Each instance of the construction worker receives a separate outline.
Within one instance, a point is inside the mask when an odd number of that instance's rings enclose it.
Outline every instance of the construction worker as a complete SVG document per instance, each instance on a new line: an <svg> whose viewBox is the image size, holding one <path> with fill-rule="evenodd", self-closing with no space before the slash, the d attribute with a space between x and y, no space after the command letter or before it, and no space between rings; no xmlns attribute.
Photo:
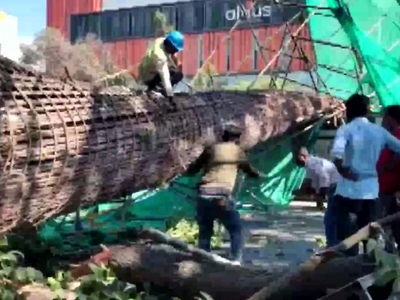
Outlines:
<svg viewBox="0 0 400 300"><path fill-rule="evenodd" d="M139 69L139 76L142 82L148 87L147 92L158 97L163 96L169 98L171 103L173 104L173 87L183 79L182 65L178 60L176 56L177 53L183 50L184 44L184 37L179 31L172 31L166 37L156 39L147 50L145 55L142 59Z"/></svg>
<svg viewBox="0 0 400 300"><path fill-rule="evenodd" d="M235 264L240 264L242 255L242 232L240 216L236 208L235 202L232 198L232 192L234 188L238 171L240 169L252 177L264 177L265 175L260 173L251 167L243 151L238 144L241 134L239 127L234 123L228 123L225 127L222 138L222 142L206 147L197 160L188 167L185 175L194 175L201 171L203 175L199 185L197 207L197 215L196 219L199 226L199 239L198 244L199 248L206 251L210 251L214 220L219 219L229 233L231 240L231 253Z"/></svg>

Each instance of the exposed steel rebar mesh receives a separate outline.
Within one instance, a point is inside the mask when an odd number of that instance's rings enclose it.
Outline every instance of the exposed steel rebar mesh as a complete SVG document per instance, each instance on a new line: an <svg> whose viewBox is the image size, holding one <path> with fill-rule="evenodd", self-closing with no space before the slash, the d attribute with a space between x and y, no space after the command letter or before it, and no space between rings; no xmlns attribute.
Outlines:
<svg viewBox="0 0 400 300"><path fill-rule="evenodd" d="M339 110L340 102L328 97L324 98L300 93L271 91L255 94L220 92L201 93L193 95L179 95L175 97L180 107L178 112L165 112L165 106L148 99L145 95L123 94L90 94L89 90L59 80L44 78L26 70L5 58L0 57L0 233L16 229L25 229L50 217L73 211L81 205L107 200L120 195L121 191L129 193L154 186L180 172L199 155L205 142L219 135L223 120L235 120L241 124L245 133L244 142L249 147L266 140L283 134L296 124Z"/></svg>

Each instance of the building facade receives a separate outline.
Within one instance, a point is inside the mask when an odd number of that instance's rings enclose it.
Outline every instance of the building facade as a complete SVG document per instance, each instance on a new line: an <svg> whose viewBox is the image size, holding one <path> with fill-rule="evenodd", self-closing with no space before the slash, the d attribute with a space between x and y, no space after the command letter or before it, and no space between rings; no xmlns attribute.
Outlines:
<svg viewBox="0 0 400 300"><path fill-rule="evenodd" d="M140 60L143 56L148 45L154 39L156 31L154 21L155 12L160 11L166 15L169 23L184 34L186 38L184 51L180 54L183 64L183 71L188 76L194 75L207 58L212 54L211 62L215 67L218 74L257 74L272 58L280 48L285 39L284 32L281 27L299 12L299 8L278 6L269 1L260 1L252 8L252 1L246 0L197 0L176 2L169 0L122 0L118 1L94 0L47 0L47 26L57 28L73 42L91 33L99 36L112 55L119 67L136 70ZM291 72L307 70L307 64L301 59L296 51L292 53L292 45L272 68ZM301 45L308 57L313 57L312 43L301 41ZM308 26L304 26L298 35L308 38L309 34ZM297 21L289 27L292 32L296 31L301 22ZM239 18L241 21L238 27L229 34L230 29L235 25ZM263 50L259 51L260 45Z"/></svg>
<svg viewBox="0 0 400 300"><path fill-rule="evenodd" d="M18 61L20 53L19 49L18 30L18 19L13 16L0 11L0 55L4 56L15 61Z"/></svg>

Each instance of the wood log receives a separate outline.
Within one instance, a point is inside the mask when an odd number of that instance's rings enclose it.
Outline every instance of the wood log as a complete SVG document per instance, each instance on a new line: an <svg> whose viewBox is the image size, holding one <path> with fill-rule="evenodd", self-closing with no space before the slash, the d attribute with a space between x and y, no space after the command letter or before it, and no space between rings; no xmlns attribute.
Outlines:
<svg viewBox="0 0 400 300"><path fill-rule="evenodd" d="M278 280L265 287L259 292L248 300L300 299L311 299L323 297L324 293L327 289L338 289L350 283L358 278L371 273L375 268L374 260L365 255L351 258L344 257L334 260L335 264L328 262L339 254L347 250L361 242L377 236L384 227L400 219L400 213L396 213L377 220L368 224L349 237L344 240L334 247L323 250L318 255L302 265L295 271L287 274ZM290 284L290 288L286 287Z"/></svg>
<svg viewBox="0 0 400 300"><path fill-rule="evenodd" d="M216 300L221 299L245 300L252 297L248 300L282 299L300 299L309 300L318 299L326 295L329 290L341 288L359 278L375 271L376 265L373 258L363 255L355 257L345 257L336 252L327 252L319 256L313 256L311 260L296 267L277 267L273 269L265 269L257 267L235 266L217 257L168 236L154 229L139 232L137 236L140 240L149 240L154 244L139 244L128 246L113 246L108 248L103 246L103 251L92 258L91 262L98 264L107 264L111 266L120 280L132 283L145 282L153 283L170 291L171 295L178 296L184 299L192 299L202 292L209 294ZM91 273L87 263L79 266L72 271L73 277L77 278Z"/></svg>
<svg viewBox="0 0 400 300"><path fill-rule="evenodd" d="M330 97L321 97L311 94L270 90L256 93L213 92L190 95L179 94L174 97L179 107L179 111L171 111L163 98L154 102L144 94L124 93L92 93L91 89L56 79L44 78L25 69L4 57L0 58L0 233L31 227L48 218L74 211L81 205L90 205L96 202L107 201L120 195L158 186L162 182L182 172L186 166L197 158L205 142L211 142L220 137L223 121L234 120L243 128L243 146L250 148L259 143L305 127L326 115L334 114L343 110L340 102Z"/></svg>
<svg viewBox="0 0 400 300"><path fill-rule="evenodd" d="M119 280L136 284L140 282L152 283L170 292L171 295L187 299L192 299L204 292L216 300L221 299L243 300L250 298L249 300L280 299L294 299L315 300L327 294L328 290L337 289L361 277L371 273L375 270L375 265L373 260L366 256L348 257L337 258L321 263L321 261L304 264L292 270L284 267L278 267L274 269L267 269L251 267L236 266L205 257L189 251L182 251L165 244L148 245L113 246L92 258L94 263L109 263L115 272ZM72 275L76 278L91 273L89 267L85 264L72 271Z"/></svg>
<svg viewBox="0 0 400 300"><path fill-rule="evenodd" d="M321 261L322 258L315 258L311 261L301 265L295 270L268 284L260 291L248 299L249 300L312 300L316 300L326 295L328 291L338 289L346 285L363 276L370 274L376 270L376 265L373 259L365 255L361 255L353 257L344 257L331 259L325 262Z"/></svg>

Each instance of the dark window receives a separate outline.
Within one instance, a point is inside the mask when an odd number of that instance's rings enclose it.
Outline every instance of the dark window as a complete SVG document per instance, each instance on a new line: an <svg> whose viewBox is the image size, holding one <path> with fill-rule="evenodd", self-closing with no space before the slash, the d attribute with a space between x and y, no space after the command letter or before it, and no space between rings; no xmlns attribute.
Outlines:
<svg viewBox="0 0 400 300"><path fill-rule="evenodd" d="M140 9L139 13L137 14L141 17L139 17L139 22L138 22L140 26L143 26L140 31L144 33L138 36L149 37L153 37L155 34L155 25L154 21L155 17L155 14L158 9L159 8L152 6L154 7L149 7L144 9Z"/></svg>
<svg viewBox="0 0 400 300"><path fill-rule="evenodd" d="M99 14L90 14L88 18L88 29L86 34L93 34L97 37L100 37L101 32L100 27L100 18Z"/></svg>
<svg viewBox="0 0 400 300"><path fill-rule="evenodd" d="M194 15L193 22L193 31L197 32L203 30L205 26L205 3L203 2L193 2Z"/></svg>
<svg viewBox="0 0 400 300"><path fill-rule="evenodd" d="M116 11L112 13L112 18L111 16L112 22L111 36L114 40L114 38L119 38L120 36L121 28L120 23L121 17L121 13L120 11Z"/></svg>
<svg viewBox="0 0 400 300"><path fill-rule="evenodd" d="M79 26L79 16L75 15L71 15L70 22L70 39L72 43L75 43L78 38Z"/></svg>
<svg viewBox="0 0 400 300"><path fill-rule="evenodd" d="M139 19L137 15L137 11L136 9L132 9L129 14L130 35L131 36L139 36L139 32L138 29L140 26L138 25Z"/></svg>
<svg viewBox="0 0 400 300"><path fill-rule="evenodd" d="M103 13L101 19L101 37L102 41L110 41L114 39L116 37L114 36L113 35L113 14L116 12L105 12L107 13Z"/></svg>
<svg viewBox="0 0 400 300"><path fill-rule="evenodd" d="M223 27L227 28L231 28L237 21L241 13L237 1L229 1L222 4L223 6L223 10L221 18L223 21Z"/></svg>
<svg viewBox="0 0 400 300"><path fill-rule="evenodd" d="M212 2L209 1L205 2L206 6L205 11L206 9L206 29L215 29L224 28L225 23L224 18L224 9L225 3L217 2Z"/></svg>
<svg viewBox="0 0 400 300"><path fill-rule="evenodd" d="M192 32L194 31L195 23L195 12L193 4L190 2L186 2L188 3L181 3L176 6L177 18L177 30L181 31L182 32Z"/></svg>
<svg viewBox="0 0 400 300"><path fill-rule="evenodd" d="M120 31L119 36L122 37L127 37L131 36L130 29L130 12L125 10L120 12Z"/></svg>
<svg viewBox="0 0 400 300"><path fill-rule="evenodd" d="M88 19L89 15L81 15L79 19L78 32L78 40L83 39L85 38L88 32Z"/></svg>
<svg viewBox="0 0 400 300"><path fill-rule="evenodd" d="M161 9L161 11L166 17L168 24L174 26L175 29L176 27L176 13L177 9L173 6L162 6Z"/></svg>

